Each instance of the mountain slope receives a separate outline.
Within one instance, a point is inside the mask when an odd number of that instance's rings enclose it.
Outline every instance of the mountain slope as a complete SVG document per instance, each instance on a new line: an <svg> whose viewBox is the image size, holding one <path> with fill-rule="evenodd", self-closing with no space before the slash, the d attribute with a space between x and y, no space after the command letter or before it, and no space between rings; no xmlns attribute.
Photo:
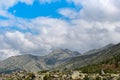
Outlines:
<svg viewBox="0 0 120 80"><path fill-rule="evenodd" d="M120 55L120 43L115 45L114 45L99 51L91 54L83 55L76 57L74 57L63 64L60 66L56 68L75 68L85 66L91 64L93 64L101 62L111 58L114 56Z"/></svg>
<svg viewBox="0 0 120 80"><path fill-rule="evenodd" d="M46 56L49 57L54 57L58 59L59 60L67 58L74 57L80 55L80 53L75 51L72 51L68 49L56 49L54 50Z"/></svg>
<svg viewBox="0 0 120 80"><path fill-rule="evenodd" d="M81 55L79 52L71 51L67 49L56 49L52 51L52 52L45 56L45 60L46 64L50 65L54 65L55 66L59 65L73 57Z"/></svg>
<svg viewBox="0 0 120 80"><path fill-rule="evenodd" d="M23 70L35 72L37 71L50 69L55 67L60 64L61 64L72 57L80 55L81 54L77 52L73 52L67 49L59 49L52 51L52 52L45 56L36 56L28 54L29 55L24 55L14 56L9 58L5 60L0 62L0 72L8 71L6 72L8 72L16 70Z"/></svg>
<svg viewBox="0 0 120 80"><path fill-rule="evenodd" d="M103 50L107 49L113 46L114 44L111 43L103 47L96 49L91 50L84 53L83 54L83 55L87 55L91 54L98 53Z"/></svg>
<svg viewBox="0 0 120 80"><path fill-rule="evenodd" d="M80 68L77 68L77 70L81 70L82 72L89 73L100 73L102 69L103 70L104 70L105 73L120 73L120 55L116 55L118 56L113 56L113 58L109 59L106 60L99 63L94 64L85 66Z"/></svg>
<svg viewBox="0 0 120 80"><path fill-rule="evenodd" d="M34 71L38 71L42 69L46 69L46 66L43 59L38 56L28 55L21 55L17 56L11 57L1 62L0 63L0 69L3 69L7 71L8 69L8 71L11 70L17 70L15 69L21 70Z"/></svg>

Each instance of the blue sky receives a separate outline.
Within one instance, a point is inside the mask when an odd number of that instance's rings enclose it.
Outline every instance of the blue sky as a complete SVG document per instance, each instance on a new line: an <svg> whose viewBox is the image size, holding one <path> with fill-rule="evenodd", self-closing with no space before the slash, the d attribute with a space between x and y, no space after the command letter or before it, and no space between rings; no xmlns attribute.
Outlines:
<svg viewBox="0 0 120 80"><path fill-rule="evenodd" d="M65 0L57 0L54 2L49 2L51 3L47 2L48 1L41 3L43 2L39 2L39 0L35 0L32 4L33 5L29 5L25 3L21 2L19 2L11 7L9 7L7 11L13 15L17 17L23 18L26 19L33 19L39 17L43 17L58 18L63 19L68 21L71 19L68 17L64 16L61 14L59 12L60 9L68 8L73 10L77 12L78 12L82 9L82 5L77 6L72 2L68 2ZM32 30L28 28L24 30L25 29L22 29L16 26L15 27L11 26L8 27L10 28L1 28L1 30L8 31L14 31L16 30L24 33L29 32L33 34L36 34L41 32L37 32L37 29L35 33L35 30ZM1 16L0 19L8 19L6 18Z"/></svg>
<svg viewBox="0 0 120 80"><path fill-rule="evenodd" d="M0 16L0 19L2 20L9 19L2 16Z"/></svg>
<svg viewBox="0 0 120 80"><path fill-rule="evenodd" d="M43 55L48 54L52 50L57 48L68 49L75 51L78 51L82 53L92 49L99 48L106 45L110 43L119 43L120 41L120 0L0 0L0 53L0 59L2 60L11 56L19 55L24 54ZM22 53L22 52L26 52L27 53Z"/></svg>
<svg viewBox="0 0 120 80"><path fill-rule="evenodd" d="M69 3L64 0L56 1L58 2L46 3L39 3L39 1L37 0L32 4L34 5L28 5L24 3L18 2L20 3L18 3L12 7L8 9L9 12L18 17L27 18L35 18L41 16L48 17L61 18L62 17L58 12L59 9L64 8L69 8L77 10L76 11L80 9L81 8L77 6L73 3Z"/></svg>

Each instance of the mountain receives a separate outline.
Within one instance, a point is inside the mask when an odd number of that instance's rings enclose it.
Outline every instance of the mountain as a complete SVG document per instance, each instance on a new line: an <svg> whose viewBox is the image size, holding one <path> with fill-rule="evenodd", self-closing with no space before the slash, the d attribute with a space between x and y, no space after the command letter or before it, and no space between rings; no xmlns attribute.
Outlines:
<svg viewBox="0 0 120 80"><path fill-rule="evenodd" d="M60 64L61 64L66 61L73 57L80 55L80 53L68 50L69 49L56 49L52 51L52 52L45 56L36 56L28 54L26 55L20 55L11 57L5 60L0 62L0 72L9 72L17 70L23 70L35 72L37 71L50 69L55 67L59 65Z"/></svg>
<svg viewBox="0 0 120 80"><path fill-rule="evenodd" d="M24 55L14 56L7 59L1 62L0 63L0 69L4 69L2 70L7 71L22 70L33 71L38 71L42 69L46 69L45 65L46 66L45 62L44 64L44 59L40 58L42 57L30 55L28 54L29 55Z"/></svg>
<svg viewBox="0 0 120 80"><path fill-rule="evenodd" d="M62 64L73 57L81 55L79 52L68 50L70 49L56 49L54 50L50 53L47 55L46 55L44 59L48 67L53 67L51 68L55 67L60 66L58 65Z"/></svg>
<svg viewBox="0 0 120 80"><path fill-rule="evenodd" d="M80 54L79 52L68 50L70 49L56 49L49 53L48 55L44 56L37 56L31 55L27 54L29 55L24 55L14 56L9 58L5 60L0 62L0 72L5 72L5 71L9 72L17 70L23 70L30 71L34 72L42 70L64 69L66 68L71 69L83 67L89 65L91 65L103 62L107 60L111 60L114 56L120 56L120 43L118 44L110 44L101 48L89 51L84 54Z"/></svg>
<svg viewBox="0 0 120 80"><path fill-rule="evenodd" d="M96 49L90 50L84 53L83 54L83 55L87 55L97 53L101 51L109 48L113 46L115 44L111 43L103 47Z"/></svg>
<svg viewBox="0 0 120 80"><path fill-rule="evenodd" d="M70 68L74 69L73 68L81 67L93 64L99 63L108 59L110 59L114 57L115 56L119 56L120 54L120 43L118 44L109 46L101 48L103 50L94 51L91 53L87 53L87 54L75 57L74 57L71 59L67 61L63 64L58 67L56 68L58 69L62 69L66 68L70 69L68 68L72 69Z"/></svg>
<svg viewBox="0 0 120 80"><path fill-rule="evenodd" d="M120 55L115 55L117 56L113 56L112 58L106 60L99 63L89 65L81 67L75 68L78 70L82 71L84 73L98 73L102 74L101 71L105 73L120 73Z"/></svg>
<svg viewBox="0 0 120 80"><path fill-rule="evenodd" d="M67 58L74 57L80 55L80 53L75 51L72 51L68 49L56 49L54 50L46 56L49 57L53 57L59 60Z"/></svg>

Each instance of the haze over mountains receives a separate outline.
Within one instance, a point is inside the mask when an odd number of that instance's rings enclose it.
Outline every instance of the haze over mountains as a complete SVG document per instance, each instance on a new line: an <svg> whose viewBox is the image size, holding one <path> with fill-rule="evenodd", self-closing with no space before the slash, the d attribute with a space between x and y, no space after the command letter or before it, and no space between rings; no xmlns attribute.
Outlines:
<svg viewBox="0 0 120 80"><path fill-rule="evenodd" d="M29 55L31 54L24 55L14 56L0 62L0 72L9 72L17 70L23 70L30 71L34 72L42 70L49 70L54 68L57 69L63 69L68 68L66 69L71 69L79 67L81 67L85 66L89 64L93 64L98 63L104 61L113 57L113 56L120 55L120 43L115 45L114 44L110 44L101 48L97 49L91 50L83 54L80 54L80 53L76 51L72 51L67 49L56 49L52 51L52 52L45 56L39 56Z"/></svg>

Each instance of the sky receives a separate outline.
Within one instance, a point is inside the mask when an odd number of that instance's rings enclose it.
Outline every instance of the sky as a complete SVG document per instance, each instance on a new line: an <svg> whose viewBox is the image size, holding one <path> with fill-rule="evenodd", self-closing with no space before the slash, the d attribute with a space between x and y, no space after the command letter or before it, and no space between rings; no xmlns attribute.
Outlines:
<svg viewBox="0 0 120 80"><path fill-rule="evenodd" d="M52 50L60 48L65 49L69 49L74 51L78 51L82 53L86 51L104 46L110 43L114 43L115 44L120 42L120 0L0 0L0 60L2 60L12 56L27 54L39 55L40 56L48 54Z"/></svg>

